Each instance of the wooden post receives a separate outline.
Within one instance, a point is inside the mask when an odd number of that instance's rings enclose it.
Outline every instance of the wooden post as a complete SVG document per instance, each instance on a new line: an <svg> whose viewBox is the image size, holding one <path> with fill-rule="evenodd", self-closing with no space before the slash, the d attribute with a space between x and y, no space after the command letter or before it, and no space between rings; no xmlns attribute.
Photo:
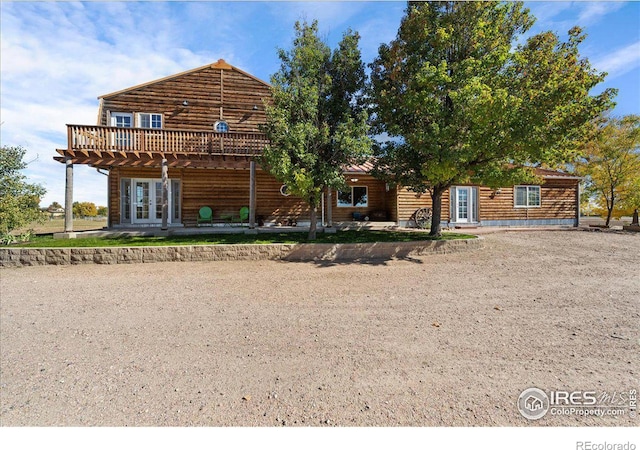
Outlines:
<svg viewBox="0 0 640 450"><path fill-rule="evenodd" d="M329 228L333 226L332 219L332 189L328 187L327 193L327 197L326 212L327 216L326 219L327 227L330 227Z"/></svg>
<svg viewBox="0 0 640 450"><path fill-rule="evenodd" d="M64 233L73 232L73 163L71 162L71 158L67 157L65 161L66 171L65 199L65 216Z"/></svg>
<svg viewBox="0 0 640 450"><path fill-rule="evenodd" d="M581 213L580 209L581 195L581 185L580 181L578 181L576 189L576 208L575 223L574 227L579 227L580 225L580 217Z"/></svg>
<svg viewBox="0 0 640 450"><path fill-rule="evenodd" d="M162 221L161 230L168 230L168 206L169 190L168 167L168 163L166 159L162 159L161 173L162 191L162 211L161 215Z"/></svg>
<svg viewBox="0 0 640 450"><path fill-rule="evenodd" d="M254 230L255 226L255 220L256 216L255 212L256 208L256 172L255 161L251 160L250 163L250 187L249 210L249 228Z"/></svg>

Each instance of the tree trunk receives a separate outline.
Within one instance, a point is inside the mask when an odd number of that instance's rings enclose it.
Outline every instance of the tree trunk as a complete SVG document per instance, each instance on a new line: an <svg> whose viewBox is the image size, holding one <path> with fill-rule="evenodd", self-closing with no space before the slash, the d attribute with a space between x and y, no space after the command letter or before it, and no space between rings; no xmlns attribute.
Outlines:
<svg viewBox="0 0 640 450"><path fill-rule="evenodd" d="M607 216L605 226L608 228L610 225L614 204L612 198L612 201L610 207L607 208Z"/></svg>
<svg viewBox="0 0 640 450"><path fill-rule="evenodd" d="M608 229L611 220L613 209L614 211L615 194L613 186L611 186L610 191L611 198L610 199L610 203L608 199L607 202L607 216L605 225Z"/></svg>
<svg viewBox="0 0 640 450"><path fill-rule="evenodd" d="M313 205L315 206L311 206L310 211L310 225L308 237L308 240L314 240L316 239L317 217L317 206Z"/></svg>
<svg viewBox="0 0 640 450"><path fill-rule="evenodd" d="M432 201L432 221L429 236L440 237L442 233L441 230L442 203L442 196L445 190L444 188L437 187L439 188L433 188L431 193Z"/></svg>

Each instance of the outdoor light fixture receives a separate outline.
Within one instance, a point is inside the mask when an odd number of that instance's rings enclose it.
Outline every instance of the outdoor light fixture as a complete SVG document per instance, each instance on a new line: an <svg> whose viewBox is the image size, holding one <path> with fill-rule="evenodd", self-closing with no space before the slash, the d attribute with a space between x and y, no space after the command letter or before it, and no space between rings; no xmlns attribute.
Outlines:
<svg viewBox="0 0 640 450"><path fill-rule="evenodd" d="M258 106L256 105L254 105L252 109L253 111L257 111L258 110Z"/></svg>
<svg viewBox="0 0 640 450"><path fill-rule="evenodd" d="M184 100L182 103L183 106L186 107L190 104L189 103L187 100Z"/></svg>
<svg viewBox="0 0 640 450"><path fill-rule="evenodd" d="M354 183L358 182L358 178L351 178L351 179L350 181Z"/></svg>

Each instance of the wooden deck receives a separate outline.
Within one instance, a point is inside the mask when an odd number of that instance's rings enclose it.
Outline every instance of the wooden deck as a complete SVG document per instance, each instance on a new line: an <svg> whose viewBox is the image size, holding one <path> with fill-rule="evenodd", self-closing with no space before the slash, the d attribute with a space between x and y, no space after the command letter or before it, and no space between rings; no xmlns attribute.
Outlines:
<svg viewBox="0 0 640 450"><path fill-rule="evenodd" d="M128 153L134 153L147 152L173 154L194 154L244 156L260 156L268 142L266 135L261 133L237 132L230 132L224 133L205 131L128 128L80 125L67 125L68 139L68 149L75 151L85 151L113 153L117 152L124 156Z"/></svg>

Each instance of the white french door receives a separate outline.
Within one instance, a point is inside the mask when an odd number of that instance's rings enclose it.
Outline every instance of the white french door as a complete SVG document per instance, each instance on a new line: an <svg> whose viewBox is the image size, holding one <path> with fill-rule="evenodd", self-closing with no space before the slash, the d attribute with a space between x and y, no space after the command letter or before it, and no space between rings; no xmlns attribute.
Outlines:
<svg viewBox="0 0 640 450"><path fill-rule="evenodd" d="M162 219L162 180L136 179L133 183L132 215L133 223L143 224L156 223L161 223ZM172 210L171 205L171 193L170 191L168 196L169 204L168 212ZM168 217L169 224L171 221L171 213ZM170 189L171 184L169 184L169 191Z"/></svg>
<svg viewBox="0 0 640 450"><path fill-rule="evenodd" d="M455 200L454 210L455 216L455 222L460 223L468 223L476 221L475 212L476 209L474 191L472 187L456 187L454 200Z"/></svg>

